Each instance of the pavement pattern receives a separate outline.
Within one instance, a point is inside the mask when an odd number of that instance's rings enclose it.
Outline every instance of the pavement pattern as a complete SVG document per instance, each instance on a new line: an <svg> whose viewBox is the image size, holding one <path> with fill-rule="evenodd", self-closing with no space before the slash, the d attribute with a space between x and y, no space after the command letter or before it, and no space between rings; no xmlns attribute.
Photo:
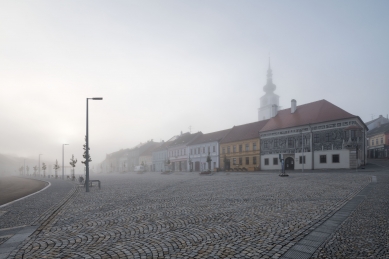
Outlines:
<svg viewBox="0 0 389 259"><path fill-rule="evenodd" d="M389 169L389 161L381 160L372 161L378 165L370 168L375 170L374 174L378 178L371 191L366 196L365 200L361 203L353 214L348 217L342 225L322 247L316 251L312 258L319 258L389 258L389 170L384 170L383 166Z"/></svg>
<svg viewBox="0 0 389 259"><path fill-rule="evenodd" d="M24 225L30 225L37 221L36 223L42 223L39 219L42 215L43 212L48 211L52 207L58 205L63 198L74 188L74 184L68 181L64 181L59 179L47 178L35 178L40 180L49 181L51 184L51 186L43 191L31 196L21 200L0 208L0 229L16 227Z"/></svg>
<svg viewBox="0 0 389 259"><path fill-rule="evenodd" d="M46 217L40 228L13 252L9 258L275 258L279 258L304 237L328 219L367 185L372 177L367 173L333 172L327 173L291 173L289 177L280 177L275 173L221 173L203 176L191 173L175 173L167 175L156 173L117 175L99 175L98 179L102 181L102 188L92 187L90 192L86 194L82 186L72 195L61 209L56 210L55 215ZM333 253L328 257L321 252L321 258L334 258Z"/></svg>

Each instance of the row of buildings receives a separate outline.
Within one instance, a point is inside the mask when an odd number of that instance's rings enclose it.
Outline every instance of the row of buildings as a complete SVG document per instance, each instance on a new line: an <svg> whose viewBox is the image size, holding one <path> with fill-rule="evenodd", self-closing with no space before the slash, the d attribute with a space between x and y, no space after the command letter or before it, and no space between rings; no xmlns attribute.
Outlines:
<svg viewBox="0 0 389 259"><path fill-rule="evenodd" d="M325 100L321 100L297 106L297 101L293 99L289 108L280 110L279 105L279 96L274 93L276 87L272 80L272 71L269 64L266 84L262 89L266 92L260 99L260 107L258 111L258 121L206 134L201 132L193 133L181 133L164 142L155 142L151 140L130 149L121 150L107 155L101 166L106 172L119 172L132 171L138 165L144 165L148 171L185 171L226 170L245 170L249 171L266 170L278 170L281 166L281 158L285 163L285 169L290 170L303 168L308 169L355 168L365 163L367 155L366 138L369 129L359 117L350 113Z"/></svg>
<svg viewBox="0 0 389 259"><path fill-rule="evenodd" d="M368 158L375 159L380 159L384 158L389 159L389 119L384 117L381 114L378 118L373 120L366 123L369 129L367 136L367 140Z"/></svg>

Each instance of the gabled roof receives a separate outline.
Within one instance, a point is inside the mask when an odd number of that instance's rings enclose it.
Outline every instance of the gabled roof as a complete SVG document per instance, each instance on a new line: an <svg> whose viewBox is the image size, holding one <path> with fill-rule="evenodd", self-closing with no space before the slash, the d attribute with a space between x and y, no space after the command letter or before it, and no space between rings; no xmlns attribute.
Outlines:
<svg viewBox="0 0 389 259"><path fill-rule="evenodd" d="M386 124L382 124L381 126L368 131L367 135L368 137L373 136L378 134L387 133L389 132L389 123L384 123Z"/></svg>
<svg viewBox="0 0 389 259"><path fill-rule="evenodd" d="M153 151L160 146L161 146L162 143L156 142L152 142L152 144L141 153L140 156L151 156Z"/></svg>
<svg viewBox="0 0 389 259"><path fill-rule="evenodd" d="M156 152L160 151L165 150L172 144L172 141L168 141L166 142L162 142L160 146L154 149L152 152Z"/></svg>
<svg viewBox="0 0 389 259"><path fill-rule="evenodd" d="M379 117L370 121L364 123L367 125L371 124L377 121L381 120L389 122L389 120L381 115Z"/></svg>
<svg viewBox="0 0 389 259"><path fill-rule="evenodd" d="M247 124L236 126L233 127L228 133L220 142L221 143L226 143L239 141L251 139L255 138L259 138L259 131L267 124L269 120L262 120L264 121L259 121Z"/></svg>
<svg viewBox="0 0 389 259"><path fill-rule="evenodd" d="M299 126L324 122L330 121L358 117L347 112L333 104L323 99L315 102L310 103L297 106L295 112L291 114L291 108L280 110L275 117L271 118L267 124L261 129L261 132L269 131L279 129L289 128Z"/></svg>
<svg viewBox="0 0 389 259"><path fill-rule="evenodd" d="M199 132L192 134L188 132L180 135L177 139L173 140L171 145L168 147L172 147L182 145L187 145L191 143L193 141L198 137L202 135L202 132Z"/></svg>
<svg viewBox="0 0 389 259"><path fill-rule="evenodd" d="M224 130L210 133L204 134L203 134L196 139L192 142L191 141L190 145L194 145L211 142L219 141L226 136L231 129L226 129L228 130Z"/></svg>

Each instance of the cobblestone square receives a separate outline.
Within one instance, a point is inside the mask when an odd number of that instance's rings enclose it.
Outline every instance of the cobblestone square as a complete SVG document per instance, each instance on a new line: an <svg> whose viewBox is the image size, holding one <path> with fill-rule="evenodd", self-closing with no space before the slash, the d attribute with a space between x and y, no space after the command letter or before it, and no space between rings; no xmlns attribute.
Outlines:
<svg viewBox="0 0 389 259"><path fill-rule="evenodd" d="M102 181L102 188L92 187L88 194L81 186L66 203L56 216L46 222L39 233L32 235L12 257L19 258L278 258L314 228L319 225L369 183L371 177L366 174L353 174L345 172L317 173L300 173L296 172L287 177L279 177L277 173L217 173L211 176L186 173L175 173L168 175L156 173L113 175L100 175L93 177Z"/></svg>

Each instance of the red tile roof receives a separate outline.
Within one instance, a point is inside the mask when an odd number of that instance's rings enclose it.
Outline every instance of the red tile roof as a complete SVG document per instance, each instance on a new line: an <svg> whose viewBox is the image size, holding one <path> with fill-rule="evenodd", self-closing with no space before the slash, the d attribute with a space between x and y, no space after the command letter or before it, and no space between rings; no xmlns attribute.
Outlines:
<svg viewBox="0 0 389 259"><path fill-rule="evenodd" d="M297 106L296 111L292 114L290 108L279 111L277 115L269 120L269 122L260 130L261 132L293 127L336 120L358 117L347 112L333 104L323 99L323 100Z"/></svg>
<svg viewBox="0 0 389 259"><path fill-rule="evenodd" d="M220 142L221 143L227 143L245 140L256 138L259 138L259 132L266 124L269 120L262 120L264 121L259 121L247 124L236 126L233 127L229 132Z"/></svg>

